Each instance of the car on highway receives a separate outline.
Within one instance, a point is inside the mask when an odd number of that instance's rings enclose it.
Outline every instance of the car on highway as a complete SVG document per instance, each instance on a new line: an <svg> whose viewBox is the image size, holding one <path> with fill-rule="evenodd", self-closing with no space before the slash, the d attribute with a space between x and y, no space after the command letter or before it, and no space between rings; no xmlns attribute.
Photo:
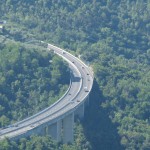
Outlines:
<svg viewBox="0 0 150 150"><path fill-rule="evenodd" d="M65 54L65 51L62 51L62 54Z"/></svg>
<svg viewBox="0 0 150 150"><path fill-rule="evenodd" d="M84 87L84 91L86 92L90 92L89 91L87 87Z"/></svg>

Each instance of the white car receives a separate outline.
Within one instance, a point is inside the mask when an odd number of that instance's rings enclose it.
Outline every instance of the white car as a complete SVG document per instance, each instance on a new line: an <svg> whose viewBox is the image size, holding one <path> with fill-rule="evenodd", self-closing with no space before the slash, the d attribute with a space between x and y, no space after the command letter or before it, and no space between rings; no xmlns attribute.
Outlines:
<svg viewBox="0 0 150 150"><path fill-rule="evenodd" d="M90 92L89 91L87 87L84 87L84 91L86 92Z"/></svg>

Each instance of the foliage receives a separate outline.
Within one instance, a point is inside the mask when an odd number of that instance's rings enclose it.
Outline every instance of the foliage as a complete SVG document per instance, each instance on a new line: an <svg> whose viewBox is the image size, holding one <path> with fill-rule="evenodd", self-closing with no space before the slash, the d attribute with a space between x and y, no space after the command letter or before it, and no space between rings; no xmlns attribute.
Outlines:
<svg viewBox="0 0 150 150"><path fill-rule="evenodd" d="M63 93L67 89L67 85L70 81L67 78L69 75L67 71L67 66L61 64L63 63L61 59L45 51L37 50L33 48L28 49L22 45L18 43L6 43L0 51L0 109L0 126L3 127L13 122L24 118L31 115L48 106L57 100ZM51 60L51 63L48 61Z"/></svg>
<svg viewBox="0 0 150 150"><path fill-rule="evenodd" d="M3 150L11 150L9 149L14 150L57 150L58 148L57 144L53 141L52 141L50 137L47 136L43 137L35 136L31 136L30 139L26 139L24 138L20 139L18 143L11 141L8 139L3 140L2 142L0 141L1 148L0 149Z"/></svg>
<svg viewBox="0 0 150 150"><path fill-rule="evenodd" d="M82 59L91 64L94 70L96 80L102 93L100 97L101 102L99 109L103 108L109 116L113 124L117 126L117 130L121 139L120 141L125 149L140 149L145 150L150 149L150 100L150 51L150 4L150 0L131 0L118 0L114 1L110 0L79 0L69 1L63 0L59 1L47 0L25 0L16 1L12 0L8 0L4 2L0 2L0 9L2 18L8 20L8 24L2 34L8 37L14 37L15 40L24 41L34 38L45 40L58 44L67 49L71 49L77 52L75 54L80 54ZM5 83L5 78L1 78L0 82L1 84ZM0 111L4 111L4 108L0 106ZM3 98L7 104L7 98L3 97ZM9 72L9 76L14 73Z"/></svg>

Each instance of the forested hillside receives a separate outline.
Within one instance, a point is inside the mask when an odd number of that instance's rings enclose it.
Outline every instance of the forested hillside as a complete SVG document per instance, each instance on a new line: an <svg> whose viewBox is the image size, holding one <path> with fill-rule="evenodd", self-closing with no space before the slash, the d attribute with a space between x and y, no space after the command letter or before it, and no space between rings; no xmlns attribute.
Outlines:
<svg viewBox="0 0 150 150"><path fill-rule="evenodd" d="M69 73L66 65L62 65L62 60L56 56L47 52L46 50L38 49L33 47L27 48L21 43L15 43L10 41L5 44L0 44L1 49L0 50L0 127L4 127L7 125L25 118L34 114L40 110L49 106L63 94L67 89L69 82Z"/></svg>
<svg viewBox="0 0 150 150"><path fill-rule="evenodd" d="M150 0L100 0L102 1L94 0L54 0L22 0L18 1L12 0L8 0L4 2L0 0L0 17L8 21L2 34L5 36L19 41L26 42L30 39L41 39L55 44L64 48L72 50L89 64L93 67L95 74L95 78L99 87L99 111L104 110L105 114L111 119L111 123L116 126L117 133L119 134L120 139L119 143L126 149L139 150L137 149L146 150L150 149ZM89 142L99 145L99 144L92 141L102 141L103 137L100 135L99 128L97 126L97 132L90 132L91 137ZM111 149L113 141L109 142L104 141L104 143L111 146L104 149ZM89 127L86 119L84 128ZM91 149L97 150L95 145ZM91 97L92 102L96 100ZM107 133L103 133L105 138ZM104 116L99 116L96 118L99 118ZM95 126L93 123L91 127ZM75 146L74 149L78 149Z"/></svg>

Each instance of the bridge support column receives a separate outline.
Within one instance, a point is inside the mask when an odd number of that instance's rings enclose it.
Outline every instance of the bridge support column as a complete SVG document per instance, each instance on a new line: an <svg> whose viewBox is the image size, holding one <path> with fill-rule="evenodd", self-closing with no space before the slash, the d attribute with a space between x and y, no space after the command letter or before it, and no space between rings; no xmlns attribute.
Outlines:
<svg viewBox="0 0 150 150"><path fill-rule="evenodd" d="M46 127L41 127L41 129L39 129L39 133L41 136L45 136L46 134Z"/></svg>
<svg viewBox="0 0 150 150"><path fill-rule="evenodd" d="M33 133L41 136L45 136L46 134L46 126L40 126L34 129L32 129L34 130L30 132L32 132L33 135Z"/></svg>
<svg viewBox="0 0 150 150"><path fill-rule="evenodd" d="M53 138L51 139L57 140L57 133L56 135L57 129L57 123L55 123L53 124L48 126L47 134L51 136Z"/></svg>
<svg viewBox="0 0 150 150"><path fill-rule="evenodd" d="M57 142L61 141L61 137L62 133L61 134L62 128L62 120L58 120L57 122L53 124L48 126L48 132L47 130L48 136L49 134L52 138L53 139L57 141Z"/></svg>
<svg viewBox="0 0 150 150"><path fill-rule="evenodd" d="M47 127L43 127L42 132L43 136L45 136L47 132Z"/></svg>
<svg viewBox="0 0 150 150"><path fill-rule="evenodd" d="M78 118L83 118L84 116L84 103L82 104L76 109L75 114L76 115L80 117Z"/></svg>
<svg viewBox="0 0 150 150"><path fill-rule="evenodd" d="M60 142L61 141L62 133L62 120L58 120L57 123L57 141Z"/></svg>
<svg viewBox="0 0 150 150"><path fill-rule="evenodd" d="M89 106L89 94L88 97L87 97L85 102L85 106Z"/></svg>
<svg viewBox="0 0 150 150"><path fill-rule="evenodd" d="M74 122L74 113L73 113L71 114L70 114L63 119L63 143L68 143L68 142L72 143L74 140L73 134Z"/></svg>

